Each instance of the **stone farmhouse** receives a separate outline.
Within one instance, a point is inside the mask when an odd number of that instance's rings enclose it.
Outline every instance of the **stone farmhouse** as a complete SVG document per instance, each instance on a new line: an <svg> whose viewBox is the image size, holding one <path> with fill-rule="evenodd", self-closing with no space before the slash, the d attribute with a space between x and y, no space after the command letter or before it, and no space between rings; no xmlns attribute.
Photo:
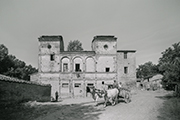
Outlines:
<svg viewBox="0 0 180 120"><path fill-rule="evenodd" d="M103 80L107 84L112 84L114 80L118 81L123 83L131 81L136 80L136 63L135 56L136 50L117 50L117 38L114 36L95 36L92 41L91 46L93 51L77 51L79 52L72 51L72 52L64 50L64 44L62 36L41 36L39 39L39 43L38 66L38 73L31 75L31 81L40 82L46 84L51 84L52 88L51 89L51 96L54 97L56 90L59 94L60 98L73 97L86 97L89 91L89 87L94 86L97 88L100 88Z"/></svg>

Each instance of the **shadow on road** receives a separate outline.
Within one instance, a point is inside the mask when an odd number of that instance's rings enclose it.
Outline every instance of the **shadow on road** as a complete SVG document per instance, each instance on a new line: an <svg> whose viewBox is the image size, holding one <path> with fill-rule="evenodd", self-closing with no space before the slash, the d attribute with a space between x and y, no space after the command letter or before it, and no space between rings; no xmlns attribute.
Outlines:
<svg viewBox="0 0 180 120"><path fill-rule="evenodd" d="M103 106L104 102L105 101L99 101L97 105L96 105L94 101L82 102L84 103L76 104L61 104L62 101L58 102L51 102L54 104L39 104L31 102L33 103L31 104L1 104L1 101L0 104L0 115L2 120L39 120L51 120L49 119L56 120L96 120L98 119L100 114L105 110ZM125 102L123 100L119 100L118 103L123 102ZM108 102L108 106L111 106L110 102L109 104ZM101 106L102 104L102 108Z"/></svg>
<svg viewBox="0 0 180 120"><path fill-rule="evenodd" d="M51 120L49 119L56 120L93 120L97 120L99 115L102 113L100 112L104 110L102 109L95 108L94 105L88 105L89 103L93 103L91 102L85 102L87 103L77 104L63 105L59 104L43 105L39 105L27 106L20 104L16 104L10 105L12 104L5 105L1 104L0 107L0 113L1 119L6 120L43 120Z"/></svg>
<svg viewBox="0 0 180 120"><path fill-rule="evenodd" d="M99 102L94 106L104 105L104 101L99 101L101 102ZM116 104L122 103L126 103L123 99L119 99L117 103ZM107 102L107 106L111 106L113 105L109 102Z"/></svg>
<svg viewBox="0 0 180 120"><path fill-rule="evenodd" d="M155 96L155 98L159 98L164 100L168 100L169 99L174 98L173 94L168 94L164 96Z"/></svg>

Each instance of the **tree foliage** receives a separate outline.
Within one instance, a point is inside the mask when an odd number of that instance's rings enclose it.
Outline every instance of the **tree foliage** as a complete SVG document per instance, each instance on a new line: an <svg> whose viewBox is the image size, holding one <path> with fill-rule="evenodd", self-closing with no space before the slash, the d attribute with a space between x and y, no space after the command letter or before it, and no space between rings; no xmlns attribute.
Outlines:
<svg viewBox="0 0 180 120"><path fill-rule="evenodd" d="M14 56L12 55L8 55L8 49L2 44L0 44L0 74L6 75L12 77L14 77L20 79L26 80L30 80L30 74L32 74L38 71L37 70L37 69L32 67L31 65L26 65L26 63L18 59Z"/></svg>
<svg viewBox="0 0 180 120"><path fill-rule="evenodd" d="M176 43L171 46L173 47L170 47L163 52L162 51L162 56L159 60L159 69L163 74L164 78L163 76L163 81L166 82L178 82L179 84L180 80L180 42L178 43Z"/></svg>
<svg viewBox="0 0 180 120"><path fill-rule="evenodd" d="M67 51L83 51L82 44L79 40L73 40L75 41L70 41L67 47Z"/></svg>
<svg viewBox="0 0 180 120"><path fill-rule="evenodd" d="M0 44L0 61L1 61L8 55L8 51L7 47L2 44Z"/></svg>
<svg viewBox="0 0 180 120"><path fill-rule="evenodd" d="M154 64L151 62L146 62L146 63L142 65L139 65L138 69L137 67L137 78L149 78L153 76L154 75L159 73L158 66Z"/></svg>

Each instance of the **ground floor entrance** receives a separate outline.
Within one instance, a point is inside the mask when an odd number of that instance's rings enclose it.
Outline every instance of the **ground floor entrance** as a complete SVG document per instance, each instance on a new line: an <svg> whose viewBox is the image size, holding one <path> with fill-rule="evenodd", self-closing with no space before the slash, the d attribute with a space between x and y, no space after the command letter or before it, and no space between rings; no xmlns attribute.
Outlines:
<svg viewBox="0 0 180 120"><path fill-rule="evenodd" d="M72 98L85 97L89 97L90 95L90 88L96 85L94 81L90 81L78 80L72 80L74 81L67 80L63 80L60 82L59 89L59 98L70 98L74 97Z"/></svg>

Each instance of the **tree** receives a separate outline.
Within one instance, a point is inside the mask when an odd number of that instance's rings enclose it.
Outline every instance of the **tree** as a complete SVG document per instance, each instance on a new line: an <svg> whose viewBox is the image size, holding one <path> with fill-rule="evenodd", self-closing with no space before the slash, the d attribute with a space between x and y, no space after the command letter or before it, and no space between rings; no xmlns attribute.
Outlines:
<svg viewBox="0 0 180 120"><path fill-rule="evenodd" d="M8 54L8 50L7 47L2 44L0 44L0 73L4 72L5 70L6 72L6 68L5 64L7 61Z"/></svg>
<svg viewBox="0 0 180 120"><path fill-rule="evenodd" d="M178 43L176 43L171 46L173 47L170 47L164 51L162 52L162 56L159 60L159 69L163 74L164 75L163 78L163 82L175 82L180 83L180 42Z"/></svg>
<svg viewBox="0 0 180 120"><path fill-rule="evenodd" d="M34 74L33 73L37 72L37 69L32 67L33 66L29 65L27 67L26 63L18 59L14 56L12 55L8 55L8 50L4 45L0 45L0 74L6 75L12 77L14 77L20 79L26 80L30 80L30 74Z"/></svg>
<svg viewBox="0 0 180 120"><path fill-rule="evenodd" d="M159 73L158 66L154 64L151 62L146 62L146 63L142 65L139 65L138 69L137 67L137 78L146 78L144 79L148 78L147 79L152 77L154 75Z"/></svg>
<svg viewBox="0 0 180 120"><path fill-rule="evenodd" d="M67 51L83 51L82 44L79 40L73 40L75 41L70 41L67 48Z"/></svg>
<svg viewBox="0 0 180 120"><path fill-rule="evenodd" d="M0 62L8 55L8 51L7 47L6 47L2 44L0 44Z"/></svg>

